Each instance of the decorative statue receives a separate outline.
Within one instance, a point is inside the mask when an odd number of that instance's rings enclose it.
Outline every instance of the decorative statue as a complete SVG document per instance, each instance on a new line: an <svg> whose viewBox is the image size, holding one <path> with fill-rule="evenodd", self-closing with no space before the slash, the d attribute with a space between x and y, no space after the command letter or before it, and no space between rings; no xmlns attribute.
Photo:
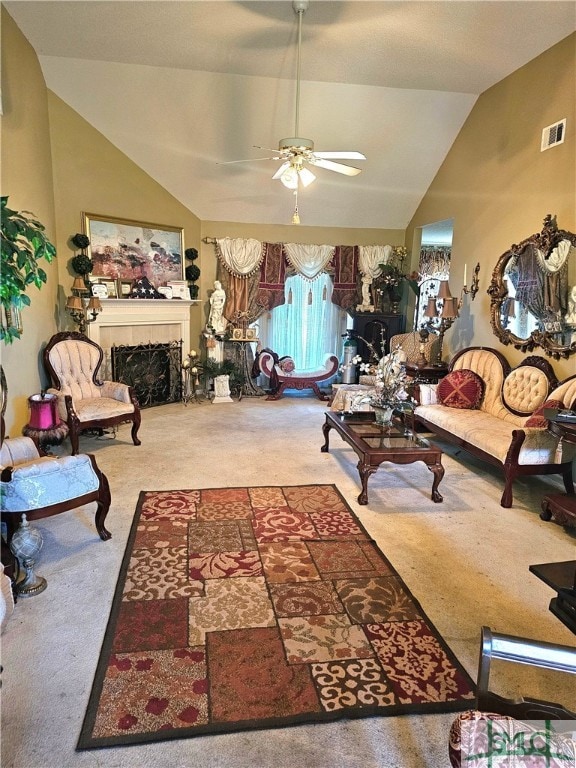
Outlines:
<svg viewBox="0 0 576 768"><path fill-rule="evenodd" d="M371 300L371 291L370 291L373 279L369 274L362 274L362 303L356 306L357 311L366 312L373 312L375 308Z"/></svg>
<svg viewBox="0 0 576 768"><path fill-rule="evenodd" d="M219 280L214 281L214 290L210 298L210 312L208 321L208 325L212 328L216 334L223 333L226 329L227 321L223 314L224 307L226 299L226 294Z"/></svg>

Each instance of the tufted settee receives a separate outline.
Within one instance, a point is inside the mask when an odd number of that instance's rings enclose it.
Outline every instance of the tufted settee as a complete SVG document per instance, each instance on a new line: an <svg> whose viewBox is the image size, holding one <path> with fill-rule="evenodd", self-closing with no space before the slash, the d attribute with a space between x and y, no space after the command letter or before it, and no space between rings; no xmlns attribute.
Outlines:
<svg viewBox="0 0 576 768"><path fill-rule="evenodd" d="M527 426L528 419L548 400L560 401L566 409L576 401L576 376L570 377L560 384L556 382L551 366L541 357L529 357L519 366L512 370L506 360L498 351L489 348L471 347L456 354L449 364L449 370L471 370L482 379L484 391L478 407L474 409L460 409L441 404L437 398L437 385L420 385L420 403L415 410L415 419L428 430L464 448L476 456L502 468L505 476L505 485L501 500L502 507L512 507L513 496L512 489L514 480L521 475L562 474L567 493L573 493L572 464L576 451L576 446L563 442L548 431L544 418L541 426Z"/></svg>

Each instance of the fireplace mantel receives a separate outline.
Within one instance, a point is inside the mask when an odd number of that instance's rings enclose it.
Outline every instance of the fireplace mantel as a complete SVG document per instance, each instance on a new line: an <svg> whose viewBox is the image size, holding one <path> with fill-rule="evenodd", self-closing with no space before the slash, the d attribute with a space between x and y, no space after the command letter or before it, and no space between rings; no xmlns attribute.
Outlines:
<svg viewBox="0 0 576 768"><path fill-rule="evenodd" d="M190 307L202 301L175 299L103 299L101 303L103 308L96 320L88 325L87 335L108 353L112 346L145 344L149 342L160 343L183 340L183 350L187 352L190 347Z"/></svg>

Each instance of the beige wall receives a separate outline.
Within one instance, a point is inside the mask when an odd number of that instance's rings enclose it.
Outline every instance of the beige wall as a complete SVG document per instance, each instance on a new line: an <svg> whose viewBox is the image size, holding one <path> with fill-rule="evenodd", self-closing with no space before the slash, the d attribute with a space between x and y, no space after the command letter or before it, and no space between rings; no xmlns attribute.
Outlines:
<svg viewBox="0 0 576 768"><path fill-rule="evenodd" d="M454 218L453 256L450 285L454 295L462 287L464 264L468 264L468 277L478 261L480 265L480 290L473 303L466 299L461 317L446 334L445 349L447 353L471 344L495 347L504 353L510 362L517 363L524 357L523 353L501 344L492 332L489 320L490 297L486 293L496 261L510 246L539 231L547 213L556 214L559 227L575 232L576 225L576 33L559 43L481 95L409 225L406 235L406 244L410 249L419 236L418 228L448 218ZM563 118L568 118L565 143L544 152L540 151L541 129ZM553 362L555 370L561 379L575 372L575 356L567 360Z"/></svg>
<svg viewBox="0 0 576 768"><path fill-rule="evenodd" d="M49 239L55 243L55 221L47 97L44 79L35 53L10 16L1 8L2 97L3 115L0 119L1 137L2 196L9 196L8 204L11 209L32 211L44 225ZM6 419L7 433L16 436L28 419L28 396L39 391L44 382L39 352L43 343L56 330L57 262L57 258L51 265L43 260L41 265L48 275L48 281L39 292L34 286L28 292L32 307L23 309L22 316L24 330L22 337L11 345L1 344L2 365L6 375L9 391Z"/></svg>
<svg viewBox="0 0 576 768"><path fill-rule="evenodd" d="M68 239L82 229L82 214L86 212L101 215L184 228L184 247L200 247L200 220L50 90L48 96L51 131L58 250L60 254L59 267L61 322L64 328L71 328L72 324L63 310L66 295L72 283L72 271L68 263L75 252ZM199 334L200 310L198 305L191 307L191 330L194 336ZM196 263L202 268L201 259Z"/></svg>

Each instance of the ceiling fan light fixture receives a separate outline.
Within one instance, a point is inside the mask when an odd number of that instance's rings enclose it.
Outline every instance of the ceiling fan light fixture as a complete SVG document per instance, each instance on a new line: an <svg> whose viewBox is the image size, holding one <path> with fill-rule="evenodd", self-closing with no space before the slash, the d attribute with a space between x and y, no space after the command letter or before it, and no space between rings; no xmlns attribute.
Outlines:
<svg viewBox="0 0 576 768"><path fill-rule="evenodd" d="M298 185L298 171L293 165L289 165L289 167L280 175L280 180L285 187L292 190L297 189Z"/></svg>
<svg viewBox="0 0 576 768"><path fill-rule="evenodd" d="M308 187L316 178L316 177L312 172L305 168L301 168L298 173L300 181L304 187Z"/></svg>

